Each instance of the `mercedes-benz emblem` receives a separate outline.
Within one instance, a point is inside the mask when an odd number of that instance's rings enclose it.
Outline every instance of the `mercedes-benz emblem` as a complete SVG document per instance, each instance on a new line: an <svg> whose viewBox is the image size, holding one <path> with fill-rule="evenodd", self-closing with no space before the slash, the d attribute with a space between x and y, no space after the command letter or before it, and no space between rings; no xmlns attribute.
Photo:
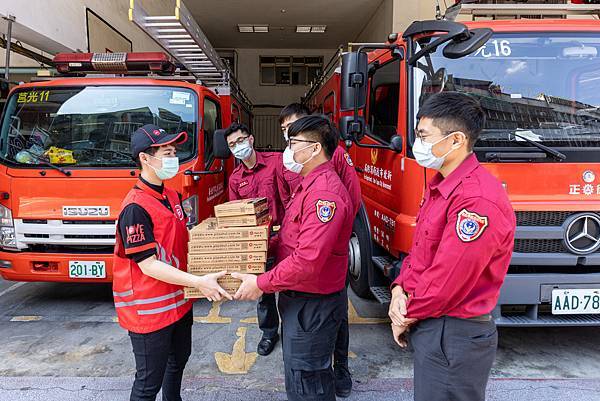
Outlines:
<svg viewBox="0 0 600 401"><path fill-rule="evenodd" d="M600 218L598 215L590 214L577 214L567 221L568 225L566 227L564 241L566 246L571 252L582 255L593 253L600 248Z"/></svg>

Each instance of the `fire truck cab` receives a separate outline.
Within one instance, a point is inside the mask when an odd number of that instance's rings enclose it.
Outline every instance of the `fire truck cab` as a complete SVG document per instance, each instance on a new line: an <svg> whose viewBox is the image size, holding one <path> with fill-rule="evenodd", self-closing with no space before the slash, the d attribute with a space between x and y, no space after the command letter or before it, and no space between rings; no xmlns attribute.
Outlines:
<svg viewBox="0 0 600 401"><path fill-rule="evenodd" d="M57 70L67 76L17 86L9 95L0 125L0 275L6 280L29 281L81 281L108 282L112 280L112 256L115 239L115 225L123 198L136 181L138 170L131 156L129 139L132 132L146 124L156 124L170 133L186 131L189 139L178 150L182 173L166 184L181 193L190 227L209 215L213 205L225 201L225 181L229 163L213 153L213 133L235 121L251 122L251 106L242 92L223 82L210 88L194 76L174 76L176 66L165 53L57 54L54 61Z"/></svg>
<svg viewBox="0 0 600 401"><path fill-rule="evenodd" d="M361 297L375 297L382 302L389 302L389 284L399 273L403 260L410 248L417 213L428 181L437 173L417 165L411 150L419 107L430 95L443 91L457 91L470 94L479 100L486 113L487 123L474 151L479 161L501 181L514 207L518 224L513 257L494 316L499 326L560 326L600 324L600 198L600 25L597 20L561 19L490 20L460 23L448 20L414 22L403 34L391 34L386 44L351 44L350 51L340 56L341 64L332 62L329 70L307 95L305 101L311 109L328 115L339 124L340 131L360 177L364 206L356 219L350 246L349 274L352 288ZM582 14L599 13L596 5L566 5L559 9ZM493 5L483 11L470 4L463 9L481 14L494 14Z"/></svg>

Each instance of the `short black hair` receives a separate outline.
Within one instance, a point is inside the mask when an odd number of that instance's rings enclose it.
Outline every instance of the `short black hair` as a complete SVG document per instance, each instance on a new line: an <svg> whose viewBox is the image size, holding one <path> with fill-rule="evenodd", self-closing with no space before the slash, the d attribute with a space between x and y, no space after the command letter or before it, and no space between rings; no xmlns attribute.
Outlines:
<svg viewBox="0 0 600 401"><path fill-rule="evenodd" d="M279 123L281 124L287 119L295 115L299 118L306 116L311 114L309 109L304 105L300 103L292 103L283 108L280 114L279 119Z"/></svg>
<svg viewBox="0 0 600 401"><path fill-rule="evenodd" d="M478 100L472 96L462 93L449 91L435 94L429 97L420 108L416 119L429 118L433 120L433 125L445 132L462 131L467 137L469 150L472 150L485 124L485 113Z"/></svg>
<svg viewBox="0 0 600 401"><path fill-rule="evenodd" d="M301 118L292 123L288 129L288 135L290 139L298 135L303 134L307 139L315 141L321 144L325 152L326 156L330 159L337 148L340 137L338 130L332 122L325 115L309 115Z"/></svg>
<svg viewBox="0 0 600 401"><path fill-rule="evenodd" d="M230 135L238 131L242 131L242 133L244 133L248 135L252 135L247 125L246 125L242 123L234 122L226 129L224 135L226 139Z"/></svg>
<svg viewBox="0 0 600 401"><path fill-rule="evenodd" d="M140 152L141 153L145 153L153 156L156 154L160 147L156 146L154 147L150 147ZM140 170L142 167L141 161L139 157L139 152L138 154L134 159L136 165Z"/></svg>

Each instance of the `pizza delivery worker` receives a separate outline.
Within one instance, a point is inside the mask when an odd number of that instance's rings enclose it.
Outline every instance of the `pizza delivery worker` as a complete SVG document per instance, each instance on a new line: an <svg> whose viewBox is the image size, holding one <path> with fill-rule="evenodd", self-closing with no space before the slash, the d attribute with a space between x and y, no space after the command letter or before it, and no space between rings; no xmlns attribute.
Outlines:
<svg viewBox="0 0 600 401"><path fill-rule="evenodd" d="M404 260L399 277L394 282L389 310L394 338L402 348L407 345L404 335L408 331L408 339L414 351L414 392L416 401L483 401L489 376L496 354L498 335L491 313L495 306L512 256L515 228L515 215L505 190L499 181L479 164L473 148L484 125L486 115L477 100L468 95L455 92L442 92L428 98L419 110L413 153L419 165L439 171L429 182L417 220L412 246L408 255Z"/></svg>
<svg viewBox="0 0 600 401"><path fill-rule="evenodd" d="M352 381L348 363L349 341L349 328L348 319L346 314L338 332L334 356L334 368L336 391L336 396L344 398L350 396L352 388ZM361 195L360 182L350 155L346 152L342 146L337 146L331 159L331 162L335 171L342 181L350 196L352 202L353 216L357 215L362 202ZM310 113L307 107L299 103L292 103L287 106L281 111L279 119L282 132L286 141L288 140L288 129L291 124L302 117L309 115ZM289 198L301 180L295 178L292 176L302 177L298 174L291 173L291 179L289 174L284 177L287 185L281 185L282 191L282 197L285 206L289 201ZM346 283L346 289L349 283L348 279Z"/></svg>
<svg viewBox="0 0 600 401"><path fill-rule="evenodd" d="M187 268L188 232L180 195L175 191L164 186L163 181L174 177L180 170L175 146L186 141L187 133L169 134L157 126L148 124L138 129L131 136L132 156L141 170L140 178L124 199L121 213L118 219L113 268L113 293L119 324L129 332L135 358L136 370L130 401L154 400L161 387L164 401L179 401L183 371L191 352L192 301L184 299L183 286L198 288L211 302L232 297L217 284L217 279L226 273L222 272L203 276L195 276L186 272Z"/></svg>
<svg viewBox="0 0 600 401"><path fill-rule="evenodd" d="M238 300L256 299L264 293L279 293L279 309L282 321L282 343L287 397L288 401L336 401L335 384L332 359L339 327L347 313L347 298L345 288L348 258L348 243L351 234L354 215L353 205L347 190L329 161L336 148L339 135L331 122L324 116L311 115L302 118L290 125L288 144L283 156L283 162L286 168L302 175L302 180L289 202L281 228L277 253L277 264L269 271L260 275L231 273L243 281L234 298Z"/></svg>

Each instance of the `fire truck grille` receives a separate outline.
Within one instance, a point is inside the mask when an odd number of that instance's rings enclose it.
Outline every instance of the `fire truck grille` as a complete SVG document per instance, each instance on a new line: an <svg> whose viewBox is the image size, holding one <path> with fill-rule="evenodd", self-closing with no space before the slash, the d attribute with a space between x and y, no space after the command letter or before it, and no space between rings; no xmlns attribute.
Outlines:
<svg viewBox="0 0 600 401"><path fill-rule="evenodd" d="M517 226L561 226L568 217L573 214L573 212L565 211L529 211L525 212L516 212Z"/></svg>
<svg viewBox="0 0 600 401"><path fill-rule="evenodd" d="M569 251L563 246L562 240L558 240L552 239L553 240L537 239L516 239L515 242L514 252L521 253L564 253Z"/></svg>

